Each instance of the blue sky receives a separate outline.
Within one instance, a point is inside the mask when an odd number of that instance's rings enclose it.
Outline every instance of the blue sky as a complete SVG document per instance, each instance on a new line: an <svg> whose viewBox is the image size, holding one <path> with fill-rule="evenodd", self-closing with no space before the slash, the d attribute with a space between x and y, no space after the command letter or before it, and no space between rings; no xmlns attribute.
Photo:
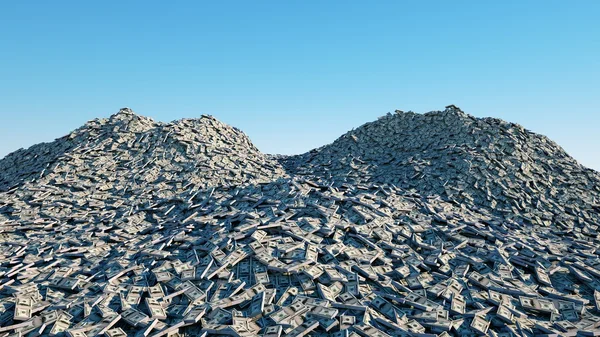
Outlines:
<svg viewBox="0 0 600 337"><path fill-rule="evenodd" d="M306 1L101 1L2 1L0 7L0 156L35 143L54 140L95 117L107 117L125 105L144 115L163 121L210 114L245 131L263 152L295 154L329 143L344 132L396 109L424 112L455 104L474 116L492 116L519 123L532 130L549 136L585 165L600 170L600 1Z"/></svg>

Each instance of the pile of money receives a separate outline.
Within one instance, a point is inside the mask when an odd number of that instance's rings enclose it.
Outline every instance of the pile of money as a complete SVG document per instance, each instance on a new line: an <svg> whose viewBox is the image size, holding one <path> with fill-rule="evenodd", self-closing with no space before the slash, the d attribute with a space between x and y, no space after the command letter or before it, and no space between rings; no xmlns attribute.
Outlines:
<svg viewBox="0 0 600 337"><path fill-rule="evenodd" d="M329 146L295 158L261 154L241 132L210 117L161 124L124 109L109 118L95 120L52 143L17 151L0 162L0 336L142 337L177 336L334 336L567 336L600 334L600 255L596 204L585 204L598 192L597 174L572 168L538 181L532 168L521 167L522 172L532 172L529 180L513 175L511 169L498 170L503 156L485 165L473 163L469 172L459 154L472 144L458 140L468 136L489 148L488 129L522 139L521 127L496 120L477 120L450 106L446 111L420 115L397 113L355 130ZM411 169L423 168L420 176L401 176L408 164L394 159L387 164L356 155L370 140L372 152L378 152L384 135L374 136L383 125L392 144L405 133L392 131L399 127L423 131L423 139L397 146L414 147L424 154L412 159ZM444 165L474 178L458 189L456 175L444 186L474 200L458 199L437 191L433 176ZM418 145L418 141L438 144L440 140L455 139L456 147L444 151ZM572 159L560 157L535 165L553 169ZM564 217L540 215L553 203L560 204ZM447 128L415 127L410 120L449 124ZM553 180L561 183L547 194L538 189ZM497 184L513 183L503 191L504 201L497 197ZM449 151L457 151L454 166L446 162ZM475 191L481 188L491 191L483 200ZM546 151L554 145L550 142L534 151ZM470 120L462 130L456 120ZM525 152L505 145L505 151ZM588 194L578 189L588 183ZM496 200L496 207L481 201ZM497 154L495 147L483 156ZM563 193L569 183L572 194ZM373 132L372 141L364 133Z"/></svg>

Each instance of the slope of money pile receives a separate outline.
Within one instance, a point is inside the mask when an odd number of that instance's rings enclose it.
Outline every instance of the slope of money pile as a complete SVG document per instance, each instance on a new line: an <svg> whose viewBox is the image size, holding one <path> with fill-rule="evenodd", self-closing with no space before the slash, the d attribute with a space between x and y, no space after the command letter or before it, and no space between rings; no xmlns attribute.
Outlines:
<svg viewBox="0 0 600 337"><path fill-rule="evenodd" d="M579 164L559 146L544 136L530 132L520 125L491 118L476 118L465 113L455 106L448 106L446 110L421 114L398 112L382 117L347 133L331 144L299 156L288 157L285 164L297 174L327 178L353 183L387 183L428 195L437 195L475 209L484 209L499 216L544 226L556 225L566 230L581 222L600 223L600 174Z"/></svg>
<svg viewBox="0 0 600 337"><path fill-rule="evenodd" d="M255 182L267 182L285 174L279 163L262 154L241 131L206 115L199 119L184 119L166 124L135 114L131 109L125 108L107 119L98 119L88 122L82 127L51 143L42 143L25 150L16 151L0 161L0 190L6 190L34 180L36 185L64 183L72 181L75 185L90 182L94 184L101 182L100 188L109 189L113 187L127 189L124 193L132 195L141 194L154 187L177 182L199 186L219 186ZM171 189L165 186L166 193Z"/></svg>
<svg viewBox="0 0 600 337"><path fill-rule="evenodd" d="M478 120L450 107L441 113L391 115L350 132L334 143L301 156L289 157L262 155L240 131L208 116L161 124L124 109L107 119L94 120L57 141L14 152L0 162L0 336L267 336L567 336L600 334L600 255L596 206L597 174L580 166L555 144L516 125L496 120ZM472 160L471 170L461 162ZM449 183L440 185L440 175ZM540 174L549 174L542 183Z"/></svg>

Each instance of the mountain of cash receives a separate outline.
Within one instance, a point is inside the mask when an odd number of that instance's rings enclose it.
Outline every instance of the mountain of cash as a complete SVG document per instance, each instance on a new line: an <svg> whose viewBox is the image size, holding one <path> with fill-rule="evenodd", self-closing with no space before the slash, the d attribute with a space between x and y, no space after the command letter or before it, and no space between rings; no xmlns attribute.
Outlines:
<svg viewBox="0 0 600 337"><path fill-rule="evenodd" d="M244 133L209 116L161 124L125 108L106 119L95 119L60 139L16 151L0 161L0 337L68 336L72 337L281 336L379 337L392 336L600 336L600 174L580 165L553 142L518 125L491 118L478 119L451 105L444 110L421 114L397 111L349 132L331 144L294 157L262 154Z"/></svg>

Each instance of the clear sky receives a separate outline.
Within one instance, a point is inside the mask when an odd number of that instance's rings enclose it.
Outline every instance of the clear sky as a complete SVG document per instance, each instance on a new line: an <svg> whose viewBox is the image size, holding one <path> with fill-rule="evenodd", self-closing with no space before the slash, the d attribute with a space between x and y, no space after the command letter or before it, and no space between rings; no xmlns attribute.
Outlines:
<svg viewBox="0 0 600 337"><path fill-rule="evenodd" d="M329 143L346 131L396 109L426 112L454 103L473 116L492 116L519 123L556 141L584 165L600 170L600 1L513 1L84 1L0 1L0 157L19 148L55 139L95 117L106 117L125 106L162 122L208 113L245 131L264 153L296 154Z"/></svg>

